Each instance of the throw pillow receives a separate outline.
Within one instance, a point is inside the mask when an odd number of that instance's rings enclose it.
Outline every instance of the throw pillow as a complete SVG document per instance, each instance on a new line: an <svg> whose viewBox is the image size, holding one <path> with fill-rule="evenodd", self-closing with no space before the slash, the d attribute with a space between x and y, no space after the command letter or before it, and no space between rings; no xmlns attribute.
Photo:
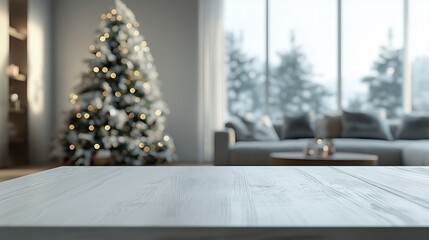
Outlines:
<svg viewBox="0 0 429 240"><path fill-rule="evenodd" d="M393 138L389 130L387 125L377 116L369 113L357 112L353 112L343 111L343 126L342 137L347 138L356 138L371 139L392 140Z"/></svg>
<svg viewBox="0 0 429 240"><path fill-rule="evenodd" d="M226 126L233 129L236 135L236 141L278 141L279 137L269 117L265 116L255 121L250 115L245 117L237 116L232 116Z"/></svg>
<svg viewBox="0 0 429 240"><path fill-rule="evenodd" d="M284 118L285 126L285 130L284 139L291 139L310 138L314 138L315 136L314 132L311 126L310 118L309 113L305 113L300 115L292 116L285 116Z"/></svg>
<svg viewBox="0 0 429 240"><path fill-rule="evenodd" d="M252 133L243 121L239 116L231 116L228 122L225 126L228 128L232 128L234 130L236 137L236 141L251 141L252 139Z"/></svg>
<svg viewBox="0 0 429 240"><path fill-rule="evenodd" d="M250 141L278 141L279 137L273 125L269 116L263 116L255 121L252 117L248 115L249 116L243 117L241 117L241 118L251 133L251 137Z"/></svg>
<svg viewBox="0 0 429 240"><path fill-rule="evenodd" d="M398 132L397 139L406 140L412 140L429 139L429 116L420 116L406 115L402 118L402 122Z"/></svg>
<svg viewBox="0 0 429 240"><path fill-rule="evenodd" d="M342 127L343 129L342 122L342 118L343 118L341 114L337 114L339 115L324 115L324 129L325 137L328 138L341 138L342 134Z"/></svg>

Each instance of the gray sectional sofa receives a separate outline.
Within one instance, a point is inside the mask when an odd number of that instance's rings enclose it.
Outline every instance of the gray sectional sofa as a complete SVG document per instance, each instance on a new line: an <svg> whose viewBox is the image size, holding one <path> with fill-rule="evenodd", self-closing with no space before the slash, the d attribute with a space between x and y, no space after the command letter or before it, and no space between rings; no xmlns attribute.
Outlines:
<svg viewBox="0 0 429 240"><path fill-rule="evenodd" d="M215 132L215 152L214 161L215 165L269 165L271 152L303 151L309 139L292 139L276 141L250 141L236 142L235 132L230 127L224 130ZM350 138L338 138L333 140L338 152L348 152L373 154L379 156L379 165L386 166L429 166L429 140L398 140L394 141ZM392 127L392 131L397 128Z"/></svg>

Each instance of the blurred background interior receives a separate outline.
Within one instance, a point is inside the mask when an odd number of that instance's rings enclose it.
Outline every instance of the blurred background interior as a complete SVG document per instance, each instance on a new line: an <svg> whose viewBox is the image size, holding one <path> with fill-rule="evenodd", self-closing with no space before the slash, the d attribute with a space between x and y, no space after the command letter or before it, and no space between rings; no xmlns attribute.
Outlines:
<svg viewBox="0 0 429 240"><path fill-rule="evenodd" d="M356 112L380 112L387 121L398 123L404 114L426 114L429 110L429 0L189 0L124 0L133 12L149 45L157 67L163 99L169 106L165 131L174 139L176 154L174 162L184 164L212 164L215 153L214 131L222 129L231 116L251 115L254 120L267 115L274 124L281 123L285 115L313 112L317 114L336 113L344 109ZM69 95L74 92L88 66L89 47L97 38L102 15L116 5L113 0L0 0L0 165L3 179L59 165L61 161L51 156L54 141L60 132L68 128L67 114L72 108Z"/></svg>

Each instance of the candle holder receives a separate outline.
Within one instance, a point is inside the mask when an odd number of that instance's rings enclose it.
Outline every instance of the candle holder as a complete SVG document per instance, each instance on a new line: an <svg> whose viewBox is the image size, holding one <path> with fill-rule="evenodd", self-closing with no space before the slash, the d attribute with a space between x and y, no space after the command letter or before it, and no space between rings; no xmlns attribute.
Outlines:
<svg viewBox="0 0 429 240"><path fill-rule="evenodd" d="M307 145L304 149L304 153L307 157L308 156L327 157L332 155L335 153L336 149L333 140L331 139L316 138L309 141Z"/></svg>

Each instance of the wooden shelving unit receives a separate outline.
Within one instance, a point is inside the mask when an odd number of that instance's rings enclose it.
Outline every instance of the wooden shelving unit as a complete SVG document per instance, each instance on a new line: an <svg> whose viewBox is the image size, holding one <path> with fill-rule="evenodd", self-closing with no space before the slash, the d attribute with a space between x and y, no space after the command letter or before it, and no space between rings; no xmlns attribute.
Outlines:
<svg viewBox="0 0 429 240"><path fill-rule="evenodd" d="M19 66L19 74L9 74L9 122L8 126L9 150L7 166L16 166L28 163L28 119L27 78L28 74L27 33L28 0L9 0L9 15L10 25L9 32L10 36L9 39L10 43L9 48L9 64Z"/></svg>

